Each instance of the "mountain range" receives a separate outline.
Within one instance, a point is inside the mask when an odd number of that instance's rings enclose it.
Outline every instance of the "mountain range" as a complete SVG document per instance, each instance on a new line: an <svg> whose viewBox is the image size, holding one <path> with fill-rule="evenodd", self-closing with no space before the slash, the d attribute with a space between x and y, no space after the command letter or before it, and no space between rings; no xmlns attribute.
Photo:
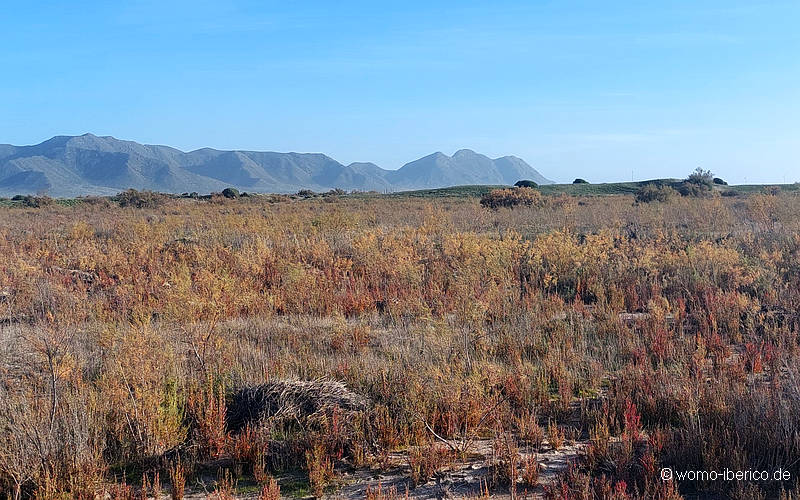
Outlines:
<svg viewBox="0 0 800 500"><path fill-rule="evenodd" d="M451 156L438 152L411 162L396 170L383 169L372 163L354 163L344 165L323 154L243 151L224 151L207 148L186 152L167 146L147 145L89 134L78 136L57 136L34 146L0 145L0 195L45 193L55 197L68 197L84 195L110 195L129 188L177 193L188 192L209 193L231 187L250 192L290 193L303 189L325 191L335 188L350 190L398 191L475 184L512 184L521 179L529 179L541 184L552 183L520 158L509 156L493 159L464 148Z"/></svg>

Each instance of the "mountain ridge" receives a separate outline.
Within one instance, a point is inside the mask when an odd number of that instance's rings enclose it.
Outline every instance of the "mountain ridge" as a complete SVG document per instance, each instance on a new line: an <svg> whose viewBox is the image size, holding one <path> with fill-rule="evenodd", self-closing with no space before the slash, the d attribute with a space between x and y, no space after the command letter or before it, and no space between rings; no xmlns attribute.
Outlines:
<svg viewBox="0 0 800 500"><path fill-rule="evenodd" d="M552 183L519 157L505 156L493 159L468 149L457 150L452 156L436 152L408 163L396 170L386 170L371 162L356 162L345 165L322 153L272 152L202 148L186 152L166 145L151 145L90 134L77 136L55 136L38 144L26 146L0 144L0 195L45 193L57 197L112 194L128 188L180 193L193 191L207 193L233 187L244 191L286 193L306 189L325 191L331 189L393 191L436 188L470 184L511 184L521 179L530 179L542 184Z"/></svg>

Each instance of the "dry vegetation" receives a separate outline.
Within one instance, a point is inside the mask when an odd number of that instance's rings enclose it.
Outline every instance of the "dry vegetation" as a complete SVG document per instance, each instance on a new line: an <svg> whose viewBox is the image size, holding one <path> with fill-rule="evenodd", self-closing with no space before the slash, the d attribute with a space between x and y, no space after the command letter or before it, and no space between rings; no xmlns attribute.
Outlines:
<svg viewBox="0 0 800 500"><path fill-rule="evenodd" d="M151 203L88 203L0 209L0 491L12 497L63 498L182 496L210 474L218 479L207 491L216 498L232 498L244 483L257 483L253 495L270 500L293 492L274 478L301 474L313 495L335 492L343 470L387 467L392 453L402 453L409 492L474 454L477 441L490 442L489 467L474 496L540 494L552 499L708 498L798 498L800 470L800 384L798 345L800 284L800 197L781 193L699 198L669 197L665 203L634 203L634 196L536 198L513 209L483 209L476 198L431 201L380 197L286 200L261 198L156 200ZM790 482L663 482L658 471L665 466L681 469L789 470ZM542 483L537 455L577 441L588 444L575 462L554 482ZM407 489L370 485L367 498L403 498Z"/></svg>

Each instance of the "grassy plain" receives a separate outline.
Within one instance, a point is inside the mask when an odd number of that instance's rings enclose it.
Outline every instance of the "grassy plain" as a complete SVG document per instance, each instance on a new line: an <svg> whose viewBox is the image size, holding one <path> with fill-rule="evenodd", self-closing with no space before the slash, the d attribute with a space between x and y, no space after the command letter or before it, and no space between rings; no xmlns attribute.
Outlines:
<svg viewBox="0 0 800 500"><path fill-rule="evenodd" d="M800 380L798 338L800 295L800 197L790 188L768 194L747 187L740 196L678 197L664 203L634 204L635 184L543 186L546 202L540 207L487 210L477 200L488 188L474 187L401 194L293 199L286 197L166 199L149 208L123 208L101 199L31 208L11 203L0 211L0 490L11 496L47 498L152 497L155 482L176 499L209 476L208 490L217 497L336 494L356 471L398 469L402 487L361 492L372 499L411 495L469 461L482 464L474 496L536 494L555 499L798 498L800 470ZM289 381L317 381L322 389L309 386L302 403L339 400L360 403L272 409L242 427L232 428L242 390ZM786 470L787 481L662 481L661 468L680 470ZM547 456L571 446L578 450L571 465L544 481Z"/></svg>

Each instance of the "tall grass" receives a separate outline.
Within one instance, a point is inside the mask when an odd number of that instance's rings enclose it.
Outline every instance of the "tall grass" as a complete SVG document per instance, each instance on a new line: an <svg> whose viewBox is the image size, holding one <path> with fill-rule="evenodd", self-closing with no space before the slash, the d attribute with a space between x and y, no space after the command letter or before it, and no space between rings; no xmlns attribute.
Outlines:
<svg viewBox="0 0 800 500"><path fill-rule="evenodd" d="M800 203L792 193L635 204L632 196L551 198L541 206L486 211L475 198L428 201L387 197L272 202L262 199L165 200L156 207L137 208L87 204L0 209L0 443L0 489L14 497L95 496L144 473L170 478L174 497L203 464L232 461L231 471L271 481L270 473L293 468L306 473L317 494L326 490L339 464L385 464L388 450L408 449L415 482L423 482L451 461L461 459L475 439L492 437L503 452L493 487L515 491L538 480L539 464L517 456L517 446L561 447L566 437L592 442L588 451L547 494L555 498L676 498L679 493L760 494L774 496L794 485L762 482L743 488L727 483L666 484L657 476L661 467L789 470L794 479L800 474L800 395L798 365L798 306L800 302ZM231 394L243 387L290 378L339 380L371 402L365 414L344 420L333 411L303 423L269 418L243 436L227 429L225 413ZM277 495L277 485L264 489L266 498Z"/></svg>

